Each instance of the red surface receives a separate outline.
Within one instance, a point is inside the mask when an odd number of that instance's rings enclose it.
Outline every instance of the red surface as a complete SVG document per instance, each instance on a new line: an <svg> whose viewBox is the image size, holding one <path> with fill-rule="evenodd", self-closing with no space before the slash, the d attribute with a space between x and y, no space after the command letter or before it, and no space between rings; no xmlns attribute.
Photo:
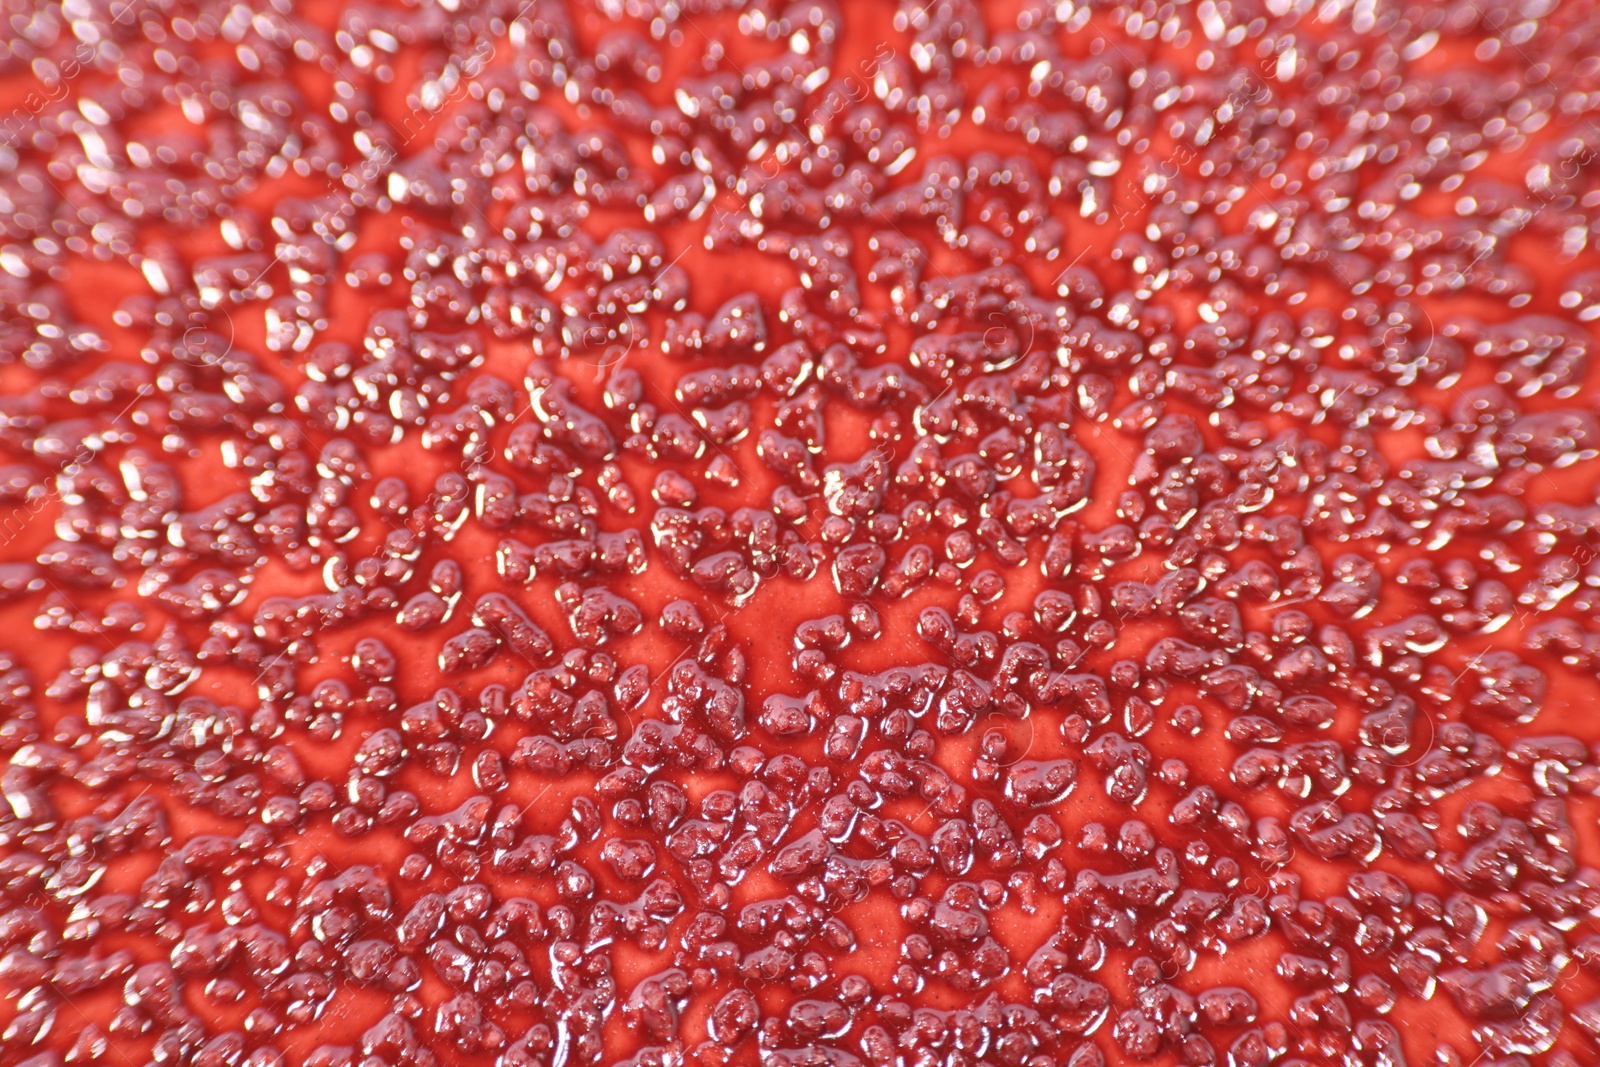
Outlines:
<svg viewBox="0 0 1600 1067"><path fill-rule="evenodd" d="M109 14L46 7L8 16L0 225L0 650L0 1064L850 1064L1583 1065L1600 1061L1600 893L1595 338L1599 20L1593 8L1248 4L1084 9L1001 4L588 6L164 8L138 2Z"/></svg>

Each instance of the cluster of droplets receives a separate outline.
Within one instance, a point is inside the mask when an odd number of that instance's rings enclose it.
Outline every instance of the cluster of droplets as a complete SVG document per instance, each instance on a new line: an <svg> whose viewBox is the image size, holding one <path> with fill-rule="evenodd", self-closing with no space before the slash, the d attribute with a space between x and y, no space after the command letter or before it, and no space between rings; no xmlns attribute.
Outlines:
<svg viewBox="0 0 1600 1067"><path fill-rule="evenodd" d="M0 74L29 83L0 121L0 608L12 637L0 644L0 1058L34 1067L133 1061L215 1067L898 1064L1573 1067L1600 1056L1600 737L1584 714L1600 669L1600 429L1589 354L1600 306L1596 13L1589 5L1025 4L1004 15L976 3L503 3L300 12L287 5L134 3L14 11Z"/></svg>

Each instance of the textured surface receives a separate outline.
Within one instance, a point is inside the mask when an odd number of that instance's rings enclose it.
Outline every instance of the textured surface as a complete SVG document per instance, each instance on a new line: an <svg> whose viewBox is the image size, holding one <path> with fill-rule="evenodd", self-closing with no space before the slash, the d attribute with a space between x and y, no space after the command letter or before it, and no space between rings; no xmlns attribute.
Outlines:
<svg viewBox="0 0 1600 1067"><path fill-rule="evenodd" d="M1264 4L506 3L436 6L8 2L0 93L0 1064L378 1067L603 1064L1561 1065L1600 1063L1600 561L1596 498L1600 27L1593 4Z"/></svg>

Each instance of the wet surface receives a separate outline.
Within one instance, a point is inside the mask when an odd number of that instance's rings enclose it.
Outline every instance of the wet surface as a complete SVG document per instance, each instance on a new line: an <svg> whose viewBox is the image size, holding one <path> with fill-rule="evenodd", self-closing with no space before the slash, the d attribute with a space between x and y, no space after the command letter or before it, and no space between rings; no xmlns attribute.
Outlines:
<svg viewBox="0 0 1600 1067"><path fill-rule="evenodd" d="M572 4L224 6L135 2L8 10L0 93L0 1063L250 1065L814 1064L1583 1065L1600 1058L1599 531L1594 331L1600 312L1597 13L1591 5Z"/></svg>

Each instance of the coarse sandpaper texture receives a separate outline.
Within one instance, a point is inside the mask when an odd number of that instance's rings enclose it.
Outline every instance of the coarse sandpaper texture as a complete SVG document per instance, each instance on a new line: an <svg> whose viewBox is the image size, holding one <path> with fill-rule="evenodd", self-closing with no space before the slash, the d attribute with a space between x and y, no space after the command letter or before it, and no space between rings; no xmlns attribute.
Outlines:
<svg viewBox="0 0 1600 1067"><path fill-rule="evenodd" d="M1600 1062L1600 408L1592 351L1600 324L1600 13L1592 2L664 2L11 1L0 14L0 1065L26 1067L1112 1066L1583 1067Z"/></svg>

